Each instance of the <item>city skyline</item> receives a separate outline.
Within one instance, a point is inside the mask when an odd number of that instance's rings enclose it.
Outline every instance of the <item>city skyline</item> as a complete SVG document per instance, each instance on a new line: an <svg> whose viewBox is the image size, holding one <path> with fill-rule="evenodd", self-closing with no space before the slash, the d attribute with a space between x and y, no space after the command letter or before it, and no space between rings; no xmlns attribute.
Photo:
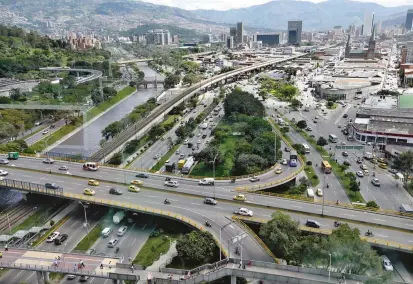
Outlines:
<svg viewBox="0 0 413 284"><path fill-rule="evenodd" d="M205 9L212 10L219 10L219 11L232 9L243 8L259 5L267 3L272 2L272 0L243 0L239 1L235 0L214 0L208 1L194 0L190 1L178 0L142 0L145 2L151 3L159 5L164 5L189 10ZM397 0L393 1L387 0L359 0L356 2L361 2L378 4L387 7L394 7L406 5L412 5L411 0ZM308 0L302 2L310 2L315 3L326 2L322 0Z"/></svg>

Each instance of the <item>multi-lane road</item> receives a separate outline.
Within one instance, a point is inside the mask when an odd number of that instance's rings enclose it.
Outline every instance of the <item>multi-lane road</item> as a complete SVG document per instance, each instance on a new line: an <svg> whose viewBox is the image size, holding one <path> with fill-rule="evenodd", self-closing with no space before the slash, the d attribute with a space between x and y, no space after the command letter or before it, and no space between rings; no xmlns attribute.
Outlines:
<svg viewBox="0 0 413 284"><path fill-rule="evenodd" d="M231 200L236 193L229 183L216 183L216 187L207 187L197 186L196 181L181 180L178 188L163 188L163 177L152 175L144 181L144 185L153 188L159 188L154 190L142 188L141 193L133 193L127 192L125 186L117 186L125 191L122 196L110 196L107 190L114 185L103 182L96 189L96 197L106 198L112 200L131 203L138 205L147 206L162 210L167 209L202 223L209 219L221 225L227 222L225 216L231 216L234 209L242 206L246 206L253 210L256 217L269 218L272 212L277 208L296 211L300 213L291 213L303 223L309 214L321 215L322 206L318 204L251 194L247 194L247 203L234 204ZM409 245L413 242L412 234L397 229L410 230L413 226L413 220L409 218L358 211L329 205L324 207L324 215L332 218L352 220L358 222L368 222L364 225L351 224L360 228L361 233L371 228L377 238L402 244ZM64 187L64 192L82 194L84 189L87 185L87 180L79 179L66 175L51 175L46 172L42 173L17 169L8 168L11 178L37 183L54 182ZM96 172L82 172L80 165L68 164L72 173L77 175L122 183L125 178L127 182L133 179L135 172L101 168ZM212 195L215 188L216 197L220 199L219 204L215 207L202 205L203 197ZM315 216L314 219L319 220L323 228L333 228L333 219L327 219ZM167 206L162 203L165 198L172 200L172 205ZM197 196L183 196L179 193L193 194ZM378 226L386 226L398 228L395 230ZM29 159L39 165L40 161L36 159ZM260 257L251 251L251 257ZM214 225L211 230L217 234L216 229ZM261 208L262 204L269 208Z"/></svg>

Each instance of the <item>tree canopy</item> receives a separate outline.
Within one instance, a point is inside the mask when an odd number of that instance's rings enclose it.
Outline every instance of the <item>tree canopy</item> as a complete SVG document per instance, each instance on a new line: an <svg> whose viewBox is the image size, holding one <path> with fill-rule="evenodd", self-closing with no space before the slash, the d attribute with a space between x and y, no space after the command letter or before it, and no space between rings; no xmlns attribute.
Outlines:
<svg viewBox="0 0 413 284"><path fill-rule="evenodd" d="M186 259L191 260L195 262L201 262L205 260L209 257L212 257L216 245L211 234L205 231L200 231L194 230L178 239L176 246L177 251L179 256Z"/></svg>
<svg viewBox="0 0 413 284"><path fill-rule="evenodd" d="M238 88L235 88L231 93L227 95L224 104L225 115L228 117L233 114L244 114L250 116L263 117L265 113L265 109L262 103L257 100L253 95Z"/></svg>
<svg viewBox="0 0 413 284"><path fill-rule="evenodd" d="M413 153L412 151L409 151L402 153L393 160L393 168L397 170L404 175L404 185L407 186L408 178L410 176L412 176L413 170Z"/></svg>

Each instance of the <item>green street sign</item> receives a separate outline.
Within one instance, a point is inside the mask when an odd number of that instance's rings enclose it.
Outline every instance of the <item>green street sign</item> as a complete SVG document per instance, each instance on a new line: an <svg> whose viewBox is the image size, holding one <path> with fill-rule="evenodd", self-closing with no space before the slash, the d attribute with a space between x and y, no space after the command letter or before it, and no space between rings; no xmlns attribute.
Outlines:
<svg viewBox="0 0 413 284"><path fill-rule="evenodd" d="M364 148L364 146L362 145L339 145L335 146L336 148L336 150L363 150Z"/></svg>

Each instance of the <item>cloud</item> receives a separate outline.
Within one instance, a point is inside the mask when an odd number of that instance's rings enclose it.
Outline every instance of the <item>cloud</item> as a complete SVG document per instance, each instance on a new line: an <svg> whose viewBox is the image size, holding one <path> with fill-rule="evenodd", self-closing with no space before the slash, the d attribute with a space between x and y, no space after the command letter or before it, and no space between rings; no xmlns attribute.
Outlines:
<svg viewBox="0 0 413 284"><path fill-rule="evenodd" d="M148 2L161 5L165 5L169 6L176 7L188 10L203 9L224 10L247 7L255 5L263 4L272 1L270 0L211 0L207 1L203 0L143 0L144 2ZM372 2L386 6L393 6L407 5L412 4L412 0L358 0L361 2ZM324 0L310 0L310 2L314 2L316 3Z"/></svg>

